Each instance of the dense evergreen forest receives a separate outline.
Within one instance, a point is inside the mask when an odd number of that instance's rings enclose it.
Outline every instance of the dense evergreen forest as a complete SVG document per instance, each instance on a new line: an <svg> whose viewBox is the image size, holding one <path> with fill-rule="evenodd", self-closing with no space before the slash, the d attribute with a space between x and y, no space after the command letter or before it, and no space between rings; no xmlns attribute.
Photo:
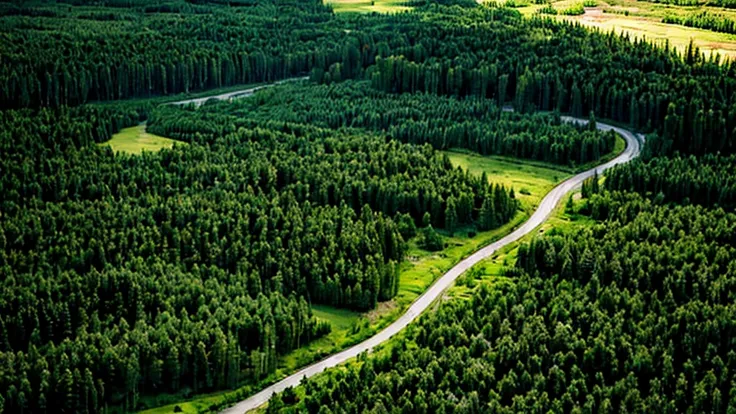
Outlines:
<svg viewBox="0 0 736 414"><path fill-rule="evenodd" d="M736 163L736 156L720 156L708 155L703 157L685 156L678 156L670 158L659 157L648 161L636 160L629 164L616 168L607 174L605 184L606 188L625 191L635 191L655 198L658 203L671 202L688 204L692 203L707 206L719 206L733 211L736 206L736 177L734 167Z"/></svg>
<svg viewBox="0 0 736 414"><path fill-rule="evenodd" d="M95 411L109 402L134 408L139 394L191 388L194 392L235 386L245 379L255 380L274 370L276 357L330 331L312 317L307 303L319 303L364 310L395 295L398 284L398 265L404 256L404 237L411 237L426 215L438 227L467 225L478 221L490 229L511 219L517 206L511 191L453 168L449 161L430 147L402 144L371 135L346 136L318 127L261 124L219 129L223 121L207 107L196 112L164 107L152 120L152 129L163 128L170 110L184 129L191 122L198 126L197 140L156 154L127 156L95 147L97 129L89 121L91 109L44 109L34 116L27 110L2 112L2 147L9 156L2 161L2 202L0 263L4 276L1 304L3 366L13 367L1 377L8 390L5 407L44 410L48 401L61 401L68 410Z"/></svg>
<svg viewBox="0 0 736 414"><path fill-rule="evenodd" d="M704 57L694 46L683 53L612 34L592 33L581 27L543 17L523 19L514 10L491 7L441 7L431 1L414 13L336 16L319 1L246 1L239 7L225 7L213 3L193 4L182 2L153 3L182 8L176 12L146 12L144 5L125 9L136 18L130 22L108 22L78 18L87 8L44 6L50 16L17 16L8 5L2 21L7 41L2 44L0 101L6 106L54 106L98 100L146 96L283 78L309 72L315 78L326 82L364 75L380 90L398 92L428 91L434 94L491 97L503 102L514 100L521 109L557 110L584 117L592 111L598 116L630 124L634 127L657 131L673 141L672 149L696 153L735 152L736 110L734 64ZM667 118L677 122L677 130L668 130Z"/></svg>
<svg viewBox="0 0 736 414"><path fill-rule="evenodd" d="M505 111L491 99L463 99L422 93L397 95L373 90L367 82L347 82L326 86L305 88L301 85L287 85L265 91L253 99L236 102L239 116L255 117L260 120L276 119L331 128L352 128L385 133L392 138L414 144L428 143L437 149L463 148L485 155L501 155L545 161L565 165L579 165L594 161L614 150L616 137L613 132L602 134L589 127L578 127L560 121L559 116L527 115ZM173 125L187 125L178 120Z"/></svg>
<svg viewBox="0 0 736 414"><path fill-rule="evenodd" d="M663 19L663 23L676 24L719 32L732 34L736 33L736 22L729 18L723 15L710 13L706 11L701 12L684 17L672 16L667 16Z"/></svg>
<svg viewBox="0 0 736 414"><path fill-rule="evenodd" d="M516 11L462 0L417 1L413 12L390 15L336 15L319 0L102 0L94 3L69 0L0 3L0 390L0 412L103 412L107 409L135 410L143 396L164 393L202 393L256 382L274 371L278 357L327 334L331 327L312 316L311 303L365 311L397 295L400 266L412 237L427 250L442 250L443 237L461 227L486 230L508 223L519 207L512 190L456 169L438 150L457 148L573 166L594 162L614 149L615 136L560 122L559 113L610 119L649 133L644 159L611 171L602 190L591 184L580 210L599 222L574 234L547 236L523 246L507 284L480 287L468 301L451 300L414 326L389 352L305 385L306 397L277 396L268 409L295 405L315 412L405 409L409 411L661 411L723 412L735 408L734 275L734 154L736 150L736 67L689 48L685 53L536 16L525 20ZM183 107L159 106L160 96L309 75L311 81L273 87L244 100ZM182 141L172 148L134 157L99 146L122 128L145 122L149 132Z"/></svg>
<svg viewBox="0 0 736 414"><path fill-rule="evenodd" d="M301 398L290 392L272 398L268 408L272 412L289 405L315 412L463 412L730 412L736 409L736 353L734 349L736 270L736 214L697 206L659 206L637 195L615 192L596 195L586 203L601 224L566 235L551 234L520 246L516 267L507 271L514 283L482 284L469 299L447 301L435 312L427 314L388 350L320 379L307 381Z"/></svg>

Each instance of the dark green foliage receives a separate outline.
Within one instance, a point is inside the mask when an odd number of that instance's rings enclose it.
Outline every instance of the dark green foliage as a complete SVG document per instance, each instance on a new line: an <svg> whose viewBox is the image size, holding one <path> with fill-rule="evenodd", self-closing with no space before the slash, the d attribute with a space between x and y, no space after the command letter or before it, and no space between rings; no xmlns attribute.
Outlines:
<svg viewBox="0 0 736 414"><path fill-rule="evenodd" d="M442 238L432 226L429 225L421 229L421 237L419 241L419 245L424 249L430 251L438 251L444 248L444 242Z"/></svg>
<svg viewBox="0 0 736 414"><path fill-rule="evenodd" d="M415 222L413 218L408 214L404 213L399 215L397 221L397 227L399 232L404 240L408 240L413 237L417 235L417 230Z"/></svg>
<svg viewBox="0 0 736 414"><path fill-rule="evenodd" d="M723 412L732 411L736 379L736 266L736 215L692 206L672 208L657 206L634 195L606 194L594 196L618 214L595 226L564 236L552 235L521 245L517 267L509 272L515 283L482 284L469 299L444 301L437 311L425 315L387 350L318 381L307 381L304 400L295 405L316 413L320 405L349 413L393 407L414 407L409 411L432 412Z"/></svg>
<svg viewBox="0 0 736 414"><path fill-rule="evenodd" d="M537 13L541 14L556 15L558 14L557 10L550 4L546 4L545 6L538 9L537 8Z"/></svg>
<svg viewBox="0 0 736 414"><path fill-rule="evenodd" d="M595 174L584 181L582 185L581 194L583 198L590 198L594 194L600 193L600 178L596 170Z"/></svg>
<svg viewBox="0 0 736 414"><path fill-rule="evenodd" d="M671 15L667 16L663 19L663 23L685 25L683 26L691 27L713 31L732 34L736 33L736 22L733 20L721 14L713 14L707 11L701 11L701 12L683 17L675 16Z"/></svg>
<svg viewBox="0 0 736 414"><path fill-rule="evenodd" d="M379 91L423 91L442 95L490 97L502 103L513 101L522 112L532 108L586 114L593 110L600 117L663 133L670 103L681 124L671 149L696 154L735 151L736 105L734 101L736 82L731 61L723 64L715 57L707 59L692 45L683 56L673 50L611 34L592 33L581 27L544 18L523 19L512 9L491 7L442 7L434 3L415 12L392 15L336 16L319 1L262 1L251 7L226 7L214 4L169 3L182 8L181 13L146 12L139 4L121 14L132 15L134 22L103 22L72 18L83 10L49 5L43 8L62 17L0 16L8 41L3 43L1 103L6 106L56 105L103 99L170 93L247 82L256 82L312 73L314 80L334 82L348 77L367 77ZM386 28L401 27L401 37Z"/></svg>
<svg viewBox="0 0 736 414"><path fill-rule="evenodd" d="M517 204L508 191L457 169L429 146L406 145L379 135L355 135L283 120L236 115L243 107L224 103L195 108L157 107L136 102L128 104L0 112L0 147L2 151L0 185L0 271L4 275L0 292L0 390L18 389L6 395L5 405L12 413L23 406L36 412L50 400L73 407L85 400L93 412L110 403L133 411L142 395L185 390L196 393L258 381L275 370L278 357L329 332L330 326L312 317L309 302L365 310L393 297L398 289L399 266L405 250L402 236L412 237L416 223L429 213L442 226L448 213L457 225L473 225L488 193L495 194L493 212L499 226L515 214ZM129 156L95 146L118 128L135 124L150 115L150 129L191 143L158 153ZM442 249L443 239L430 227L429 249Z"/></svg>
<svg viewBox="0 0 736 414"><path fill-rule="evenodd" d="M341 61L346 39L342 30L329 24L332 19L331 11L320 0L248 1L249 8L237 9L228 6L231 2L191 4L182 0L165 2L96 2L96 7L53 7L26 9L0 6L5 12L0 21L4 37L0 50L3 59L0 65L0 107L77 104L84 102L177 93L236 84L268 81L306 73L314 67L328 68L333 64ZM358 50L358 60L372 58ZM29 20L29 13L39 17Z"/></svg>
<svg viewBox="0 0 736 414"><path fill-rule="evenodd" d="M617 167L606 174L605 187L612 190L634 191L662 198L660 201L685 202L708 206L718 205L725 208L732 209L736 206L736 179L735 174L736 156L723 156L707 155L699 158L692 156L676 156L671 158L661 157L652 159L648 161L636 160L626 165Z"/></svg>
<svg viewBox="0 0 736 414"><path fill-rule="evenodd" d="M393 94L373 91L366 82L345 82L338 85L305 87L301 85L286 85L266 91L253 99L235 103L239 113L264 121L276 119L294 123L306 123L327 128L356 128L385 133L392 138L415 144L428 143L438 149L463 148L485 155L506 155L570 165L578 165L593 161L612 151L615 144L615 133L602 133L563 122L556 116L532 115L504 112L490 99L463 99L425 94ZM178 119L172 122L172 129L180 130L185 123ZM224 128L223 123L219 122L218 128ZM164 133L169 130L155 130Z"/></svg>
<svg viewBox="0 0 736 414"><path fill-rule="evenodd" d="M539 109L612 119L655 134L647 144L647 161L613 171L609 187L653 193L654 202L602 192L589 180L583 210L605 221L568 239L552 236L522 247L515 282L493 291L483 287L469 302L452 301L426 317L408 335L416 345L407 353L400 342L388 358L369 358L360 371L319 386L308 381L304 400L281 396L284 406L299 404L311 411L482 411L636 411L723 412L734 408L734 217L718 209L658 206L667 201L733 206L731 171L736 144L736 79L733 63L704 57L692 44L685 53L540 17L525 20L511 9L475 5L472 0L427 1L415 12L392 15L336 16L318 0L224 0L220 1L69 0L0 5L0 238L0 406L4 412L99 412L110 405L133 411L142 396L164 392L200 393L256 381L273 372L279 356L327 333L330 327L311 316L310 302L366 310L396 294L404 244L421 220L418 243L429 250L443 249L443 239L433 227L491 229L509 221L517 207L513 192L462 172L434 150L459 147L485 154L501 154L574 165L596 160L613 148L613 135L561 124L558 117L527 114ZM201 108L154 108L150 102L67 107L91 101L159 95L308 75L321 86L288 85L241 102L208 104ZM120 129L148 119L149 131L191 143L158 153L129 156L94 147ZM675 154L723 154L709 158L653 158ZM505 103L514 103L515 114L502 113Z"/></svg>

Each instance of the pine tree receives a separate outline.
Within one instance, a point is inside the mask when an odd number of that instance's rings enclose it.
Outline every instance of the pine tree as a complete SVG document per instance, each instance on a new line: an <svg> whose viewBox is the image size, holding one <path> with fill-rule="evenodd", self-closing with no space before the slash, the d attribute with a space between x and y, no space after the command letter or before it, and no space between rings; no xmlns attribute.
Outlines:
<svg viewBox="0 0 736 414"><path fill-rule="evenodd" d="M445 228L450 234L452 236L458 224L458 216L455 198L451 196L447 199L445 214Z"/></svg>
<svg viewBox="0 0 736 414"><path fill-rule="evenodd" d="M482 205L479 214L479 218L478 225L481 230L489 230L493 228L495 224L493 217L494 217L493 204L491 197L487 193L483 199Z"/></svg>

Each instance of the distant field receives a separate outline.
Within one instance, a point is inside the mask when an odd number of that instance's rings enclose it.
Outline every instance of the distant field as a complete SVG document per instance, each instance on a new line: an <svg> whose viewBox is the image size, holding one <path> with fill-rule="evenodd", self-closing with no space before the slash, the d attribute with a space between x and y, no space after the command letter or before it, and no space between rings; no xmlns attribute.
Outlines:
<svg viewBox="0 0 736 414"><path fill-rule="evenodd" d="M374 12L381 13L398 12L410 10L412 7L406 6L407 0L325 0L325 3L332 6L335 12L352 12L367 13Z"/></svg>
<svg viewBox="0 0 736 414"><path fill-rule="evenodd" d="M148 133L145 131L145 125L141 125L133 127L126 128L115 134L109 141L99 144L102 146L106 145L111 147L116 152L123 152L133 154L139 154L143 151L149 151L153 152L158 151L164 148L170 148L178 141Z"/></svg>
<svg viewBox="0 0 736 414"><path fill-rule="evenodd" d="M682 51L686 49L691 39L700 50L708 54L712 51L730 58L736 57L736 35L721 33L678 25L661 23L665 16L678 16L682 17L705 10L711 13L720 14L736 21L736 10L702 6L681 6L632 0L612 0L602 1L598 0L596 7L585 8L585 14L577 16L568 16L556 15L558 19L576 21L586 26L599 29L606 32L613 30L617 33L627 32L638 37L662 44L666 42ZM583 0L564 0L551 2L552 6L559 12L576 4L582 4ZM524 1L528 6L517 8L523 15L533 15L543 5L536 5L531 1ZM523 2L515 0L518 4Z"/></svg>

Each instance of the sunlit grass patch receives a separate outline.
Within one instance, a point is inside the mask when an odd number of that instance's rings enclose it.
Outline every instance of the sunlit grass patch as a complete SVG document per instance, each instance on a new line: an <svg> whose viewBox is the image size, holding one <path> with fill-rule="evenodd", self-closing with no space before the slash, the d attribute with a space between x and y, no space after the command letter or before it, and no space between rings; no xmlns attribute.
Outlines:
<svg viewBox="0 0 736 414"><path fill-rule="evenodd" d="M411 9L407 0L325 0L325 4L331 5L335 12L351 12L368 13L372 12L381 13L386 13L406 11Z"/></svg>
<svg viewBox="0 0 736 414"><path fill-rule="evenodd" d="M110 146L116 152L123 152L133 154L139 154L144 151L156 152L164 148L171 148L176 143L182 144L181 142L171 139L159 136L146 132L145 125L143 124L137 126L124 129L113 135L109 141L99 144L102 146Z"/></svg>

